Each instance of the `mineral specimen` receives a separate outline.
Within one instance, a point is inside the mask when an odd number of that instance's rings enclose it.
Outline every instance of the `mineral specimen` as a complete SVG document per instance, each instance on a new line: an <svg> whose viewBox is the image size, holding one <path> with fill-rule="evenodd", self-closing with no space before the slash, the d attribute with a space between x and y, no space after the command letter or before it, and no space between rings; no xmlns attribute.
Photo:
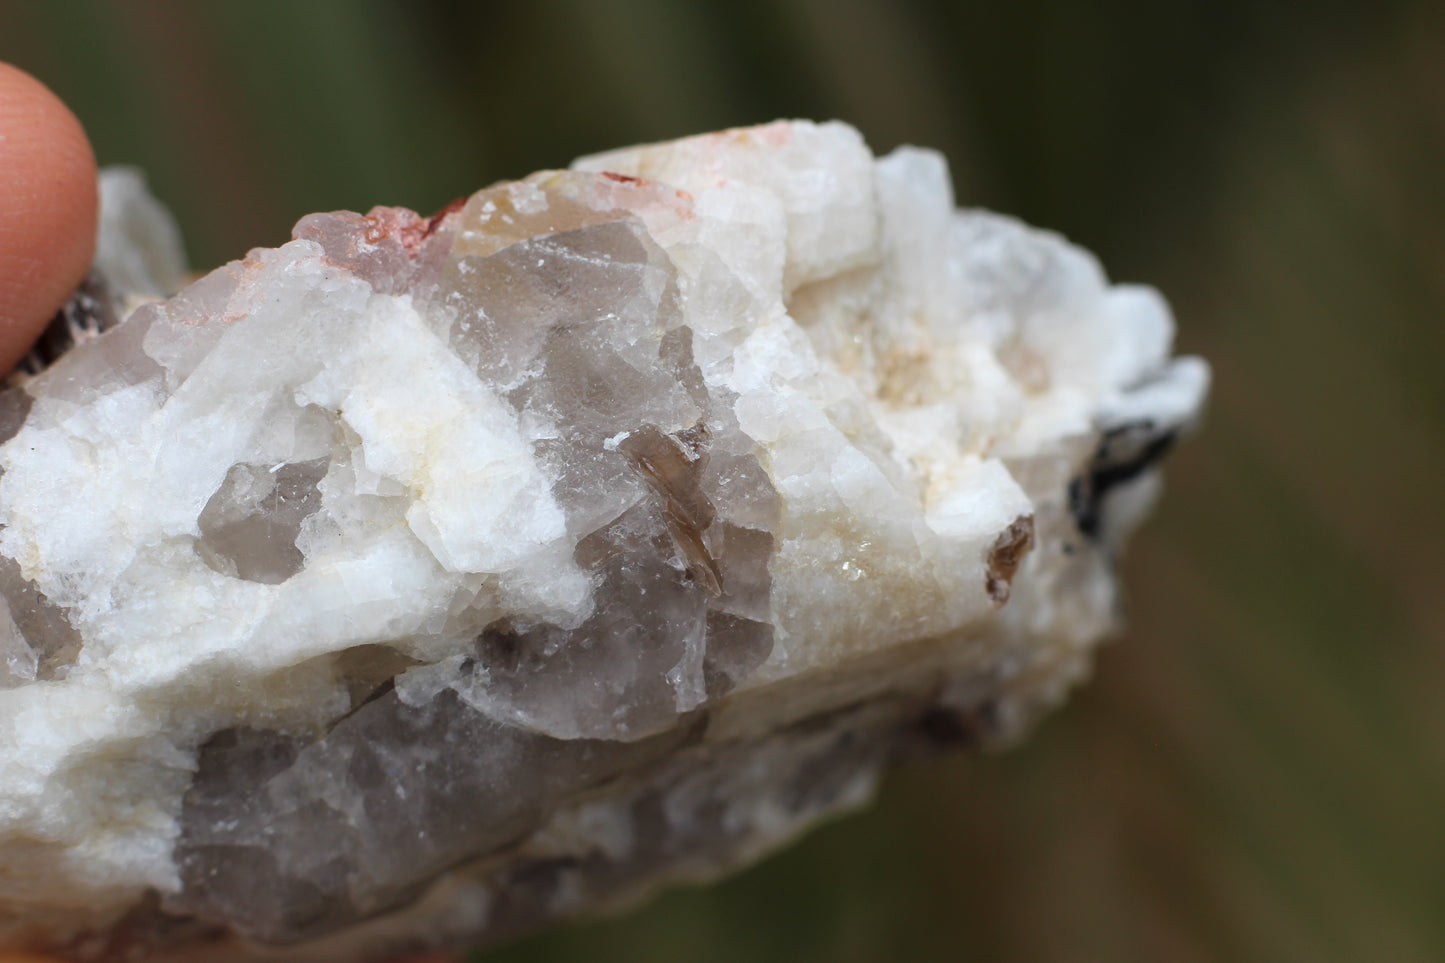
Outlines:
<svg viewBox="0 0 1445 963"><path fill-rule="evenodd" d="M1002 216L955 209L943 159L909 147L876 160L849 126L781 123L607 154L482 191L428 219L396 207L306 216L282 248L254 251L76 346L0 400L0 942L88 959L177 954L205 940L207 958L366 959L422 944L494 940L560 916L624 902L669 879L706 879L754 859L824 815L865 800L885 760L916 741L998 742L1013 737L1082 675L1092 645L1116 623L1116 552L1158 489L1152 463L1199 411L1209 375L1202 361L1169 358L1173 321L1151 289L1109 285L1090 255ZM175 271L167 227L128 180L99 267L119 304Z"/></svg>

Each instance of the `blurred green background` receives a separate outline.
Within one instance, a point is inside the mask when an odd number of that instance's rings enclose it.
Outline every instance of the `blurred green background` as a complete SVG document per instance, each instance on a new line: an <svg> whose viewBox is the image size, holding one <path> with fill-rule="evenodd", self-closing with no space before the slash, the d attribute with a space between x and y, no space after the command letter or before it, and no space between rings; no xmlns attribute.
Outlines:
<svg viewBox="0 0 1445 963"><path fill-rule="evenodd" d="M35 73L75 107L105 163L139 163L180 217L198 267L284 240L294 219L311 210L403 203L427 212L480 186L605 148L789 116L848 119L882 152L904 141L941 148L952 160L959 199L1057 229L1099 254L1114 278L1158 284L1177 309L1180 348L1212 360L1218 381L1207 428L1171 460L1168 497L1125 561L1132 602L1128 635L1101 651L1094 680L1013 754L919 762L894 772L872 811L825 827L778 857L718 887L673 891L626 918L570 926L485 955L485 961L943 961L1445 960L1445 397L1445 5L1392 2L1306 4L1236 0L999 1L789 0L462 3L457 0L0 0L0 56Z"/></svg>

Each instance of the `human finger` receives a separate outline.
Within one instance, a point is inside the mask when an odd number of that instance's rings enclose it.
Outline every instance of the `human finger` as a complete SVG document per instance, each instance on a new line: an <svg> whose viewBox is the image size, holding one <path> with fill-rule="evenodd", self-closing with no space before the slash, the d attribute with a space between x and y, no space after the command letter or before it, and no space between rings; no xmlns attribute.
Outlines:
<svg viewBox="0 0 1445 963"><path fill-rule="evenodd" d="M12 368L88 271L94 251L97 208L96 163L89 141L74 114L48 88L18 68L0 62L0 375Z"/></svg>

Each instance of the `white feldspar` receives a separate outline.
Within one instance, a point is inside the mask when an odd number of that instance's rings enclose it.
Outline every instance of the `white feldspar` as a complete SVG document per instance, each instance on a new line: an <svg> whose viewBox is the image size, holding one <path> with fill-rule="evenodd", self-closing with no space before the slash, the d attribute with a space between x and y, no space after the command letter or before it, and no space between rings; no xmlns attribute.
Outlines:
<svg viewBox="0 0 1445 963"><path fill-rule="evenodd" d="M668 878L705 878L757 857L823 814L866 799L878 768L900 747L924 737L1004 741L1062 696L1116 618L1115 554L1158 489L1152 463L1198 414L1209 373L1198 359L1169 360L1173 320L1152 289L1109 285L1091 255L1003 216L955 209L942 157L907 147L877 160L847 125L782 123L605 154L484 191L428 220L398 209L310 215L282 248L255 251L79 346L0 402L0 940L97 958L212 941L207 953L355 959L419 943L499 938L554 917L627 899ZM171 232L129 181L122 192L134 238L101 251L114 286L144 297L177 263Z"/></svg>
<svg viewBox="0 0 1445 963"><path fill-rule="evenodd" d="M186 267L181 232L172 214L149 193L144 174L138 169L126 167L109 167L100 172L101 215L97 233L96 265L115 289L143 298L160 298L175 292L186 282Z"/></svg>

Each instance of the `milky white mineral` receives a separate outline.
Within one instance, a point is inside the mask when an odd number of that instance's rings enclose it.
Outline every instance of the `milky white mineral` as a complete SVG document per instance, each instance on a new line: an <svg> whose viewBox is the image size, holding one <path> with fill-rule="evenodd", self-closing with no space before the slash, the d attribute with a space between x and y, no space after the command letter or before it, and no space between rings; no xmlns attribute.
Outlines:
<svg viewBox="0 0 1445 963"><path fill-rule="evenodd" d="M1209 373L1198 359L1170 359L1172 318L1154 290L1109 284L1089 254L1006 217L955 208L943 158L907 147L878 160L844 124L780 123L601 155L482 191L428 219L394 207L306 216L282 248L254 251L74 347L0 401L0 945L42 947L84 960L204 952L207 959L362 960L425 944L495 940L565 915L620 904L669 879L707 879L757 858L825 815L866 800L888 757L919 741L997 742L1014 736L1083 674L1093 645L1116 624L1118 548L1159 487L1152 463L1199 412ZM120 304L175 275L173 231L133 179L107 190L110 241L99 264Z"/></svg>

